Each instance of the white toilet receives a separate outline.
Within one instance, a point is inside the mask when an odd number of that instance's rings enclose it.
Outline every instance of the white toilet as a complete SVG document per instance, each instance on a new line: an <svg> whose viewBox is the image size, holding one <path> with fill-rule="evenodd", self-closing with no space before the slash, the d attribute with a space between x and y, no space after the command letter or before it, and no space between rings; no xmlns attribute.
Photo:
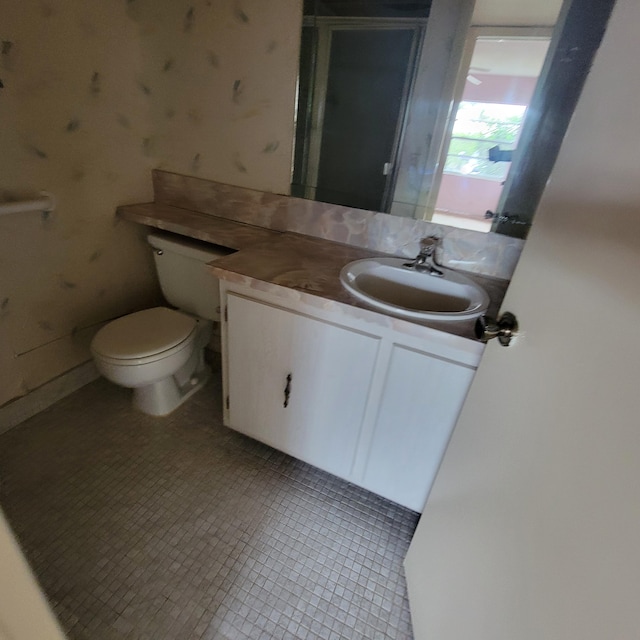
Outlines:
<svg viewBox="0 0 640 640"><path fill-rule="evenodd" d="M167 301L180 309L179 311L164 307L158 307L133 313L110 322L97 332L91 344L91 351L98 369L107 379L119 385L134 389L133 405L146 414L157 416L167 415L203 386L209 375L209 370L204 361L204 350L211 338L213 321L220 321L220 304L218 282L204 265L232 252L223 248L187 240L177 236L150 234L147 241L154 249L154 258L162 291Z"/></svg>

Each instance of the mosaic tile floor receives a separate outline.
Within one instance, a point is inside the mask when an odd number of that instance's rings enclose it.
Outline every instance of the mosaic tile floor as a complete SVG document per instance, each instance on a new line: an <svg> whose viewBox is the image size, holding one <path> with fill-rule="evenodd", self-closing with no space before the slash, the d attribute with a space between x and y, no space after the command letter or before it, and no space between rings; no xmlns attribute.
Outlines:
<svg viewBox="0 0 640 640"><path fill-rule="evenodd" d="M128 392L99 379L0 437L0 501L60 621L71 639L304 639L408 639L412 634L401 562L417 521L417 515L225 428L221 421L220 376L168 418L151 418L132 411Z"/></svg>

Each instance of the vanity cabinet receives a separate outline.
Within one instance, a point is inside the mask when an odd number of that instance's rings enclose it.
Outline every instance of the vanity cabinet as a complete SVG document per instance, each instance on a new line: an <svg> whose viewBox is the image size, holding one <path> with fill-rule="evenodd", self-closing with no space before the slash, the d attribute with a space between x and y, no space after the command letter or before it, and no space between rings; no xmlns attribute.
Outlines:
<svg viewBox="0 0 640 640"><path fill-rule="evenodd" d="M484 347L480 343L425 327L396 322L375 312L352 308L280 287L280 294L222 281L221 298L225 311L222 329L223 381L225 398L224 419L227 426L416 511L422 510Z"/></svg>

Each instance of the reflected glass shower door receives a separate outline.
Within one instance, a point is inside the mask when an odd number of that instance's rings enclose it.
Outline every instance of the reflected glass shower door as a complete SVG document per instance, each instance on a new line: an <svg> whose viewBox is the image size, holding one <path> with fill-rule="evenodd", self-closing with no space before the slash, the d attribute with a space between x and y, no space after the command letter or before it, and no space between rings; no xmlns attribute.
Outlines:
<svg viewBox="0 0 640 640"><path fill-rule="evenodd" d="M291 195L358 208L387 211L395 177L394 162L400 140L419 47L424 31L425 21L382 18L317 18L314 25L303 27L296 130L296 142Z"/></svg>
<svg viewBox="0 0 640 640"><path fill-rule="evenodd" d="M316 200L377 211L384 210L384 194L394 157L394 146L401 127L408 68L414 45L415 30L411 29L358 30L334 30L332 36L316 188Z"/></svg>

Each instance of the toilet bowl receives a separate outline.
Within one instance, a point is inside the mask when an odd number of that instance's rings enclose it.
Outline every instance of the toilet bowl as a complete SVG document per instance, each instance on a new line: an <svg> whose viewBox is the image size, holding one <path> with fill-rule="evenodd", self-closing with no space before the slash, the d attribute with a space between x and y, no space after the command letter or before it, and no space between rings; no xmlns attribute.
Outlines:
<svg viewBox="0 0 640 640"><path fill-rule="evenodd" d="M145 413L156 416L167 415L204 385L209 376L209 371L204 361L204 349L211 335L211 323L165 307L156 307L131 314L110 322L98 332L92 342L91 349L98 371L111 382L134 390L133 399L134 406Z"/></svg>
<svg viewBox="0 0 640 640"><path fill-rule="evenodd" d="M225 248L205 245L166 235L151 234L147 240L155 250L155 261L161 287L168 301L179 306L179 310L163 307L156 307L136 312L111 321L97 332L91 344L91 351L98 371L112 383L133 389L133 406L148 415L161 416L169 414L203 386L209 377L209 371L204 359L204 348L208 345L212 335L213 321L220 319L218 282L206 269L206 264L229 253Z"/></svg>

